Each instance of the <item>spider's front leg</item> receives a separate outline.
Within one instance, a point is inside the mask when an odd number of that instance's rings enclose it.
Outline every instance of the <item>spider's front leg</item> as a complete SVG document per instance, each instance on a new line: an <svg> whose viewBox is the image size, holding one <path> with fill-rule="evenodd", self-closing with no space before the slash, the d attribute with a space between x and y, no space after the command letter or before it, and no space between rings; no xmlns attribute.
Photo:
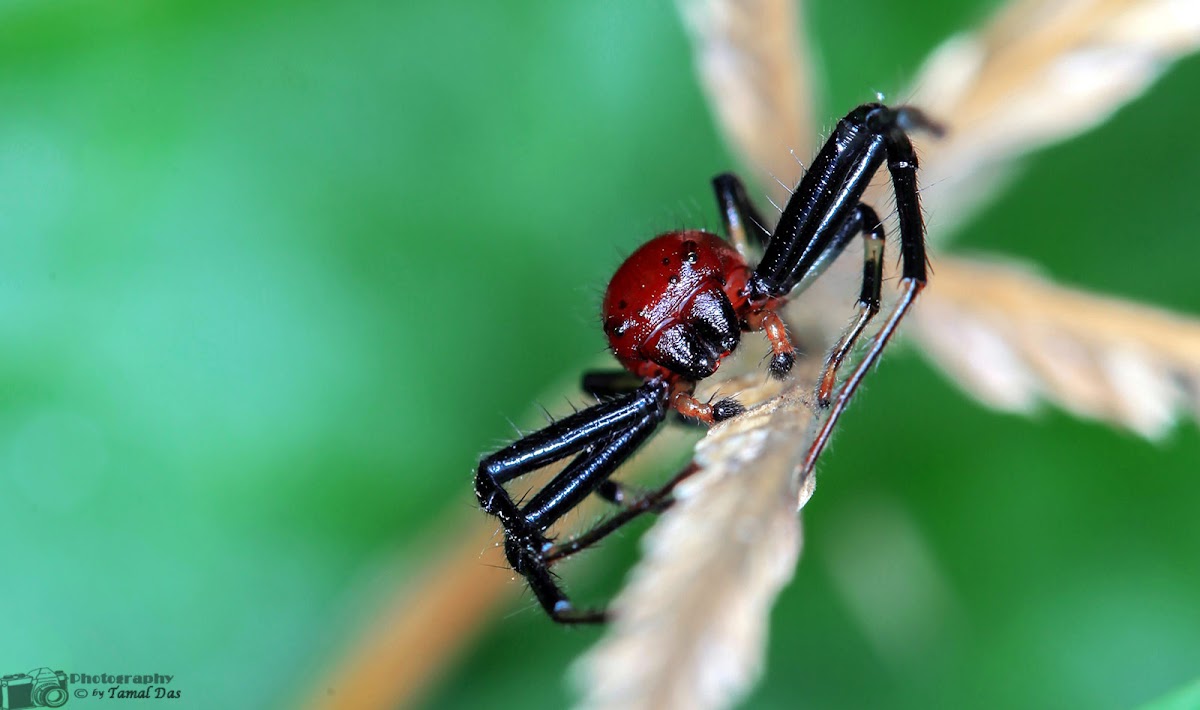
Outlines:
<svg viewBox="0 0 1200 710"><path fill-rule="evenodd" d="M877 361L902 320L925 285L927 277L927 256L925 246L925 228L921 212L917 176L918 162L908 132L915 129L925 131L935 136L942 135L943 129L917 109L909 107L890 108L876 104L860 107L849 114L846 120L860 120L863 128L882 142L896 200L902 255L902 293L887 320L872 340L865 356L846 381L805 459L804 472L810 471L829 439L833 427L869 370ZM830 382L827 389L822 383L821 391L826 393L825 405L834 385Z"/></svg>
<svg viewBox="0 0 1200 710"><path fill-rule="evenodd" d="M909 107L892 108L879 104L864 104L846 115L818 154L786 206L763 257L746 286L749 304L768 304L808 285L834 260L855 233L862 232L866 238L863 286L859 301L861 314L831 352L816 395L821 406L830 406L838 368L878 309L882 258L883 232L875 212L860 201L873 176L886 161L896 197L902 256L902 281L906 290L855 373L848 380L834 404L830 420L836 419L927 280L923 225L916 180L917 160L907 132L918 128L937 134L941 130L919 111Z"/></svg>
<svg viewBox="0 0 1200 710"><path fill-rule="evenodd" d="M667 384L659 380L652 380L622 397L597 404L554 423L485 458L478 467L475 482L476 496L485 511L497 517L504 528L506 557L513 569L524 577L547 614L559 623L594 623L604 621L603 611L577 611L550 573L547 552L553 547L545 534L547 529L594 491L649 437L665 417L669 392ZM571 463L522 506L518 505L503 487L505 483L573 455Z"/></svg>
<svg viewBox="0 0 1200 710"><path fill-rule="evenodd" d="M807 285L827 267L836 251L831 248L838 239L847 220L852 218L870 181L886 160L896 197L903 262L903 278L923 283L926 279L924 237L916 180L917 160L907 132L916 128L940 135L941 129L913 107L892 108L879 104L865 104L853 110L840 121L789 199L763 257L750 279L748 294L752 302L763 302L788 295L793 289Z"/></svg>

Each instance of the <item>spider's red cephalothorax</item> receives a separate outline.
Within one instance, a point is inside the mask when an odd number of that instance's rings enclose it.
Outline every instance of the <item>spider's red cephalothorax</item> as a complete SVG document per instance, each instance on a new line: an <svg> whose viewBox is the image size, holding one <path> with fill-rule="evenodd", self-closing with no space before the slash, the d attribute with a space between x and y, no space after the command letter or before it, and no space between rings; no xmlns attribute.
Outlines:
<svg viewBox="0 0 1200 710"><path fill-rule="evenodd" d="M602 317L610 348L627 372L586 373L583 386L601 401L527 436L482 460L475 476L475 492L482 507L504 525L506 559L523 576L550 618L562 623L602 622L605 612L575 610L549 569L552 564L597 542L634 517L670 506L673 486L696 469L693 464L656 491L634 497L609 477L656 429L670 410L710 423L735 416L744 409L734 398L706 404L691 396L696 383L714 374L722 360L737 349L743 331L763 331L772 346L771 375L784 378L791 369L796 356L777 308L831 264L856 235L864 237L864 266L858 316L830 353L814 397L819 407L831 407L806 459L815 460L837 418L924 285L926 278L924 234L916 182L917 160L907 133L912 129L940 130L917 109L866 103L843 117L795 190L772 233L736 178L725 173L713 181L726 234L747 237L765 251L753 270L733 246L716 235L702 231L675 231L657 236L635 251L616 271L605 294ZM873 209L860 201L873 175L886 163L894 187L901 242L903 294L835 399L838 368L880 306L885 229ZM593 492L622 508L620 512L579 537L555 545L546 530ZM503 484L572 455L574 459L543 488L518 505Z"/></svg>

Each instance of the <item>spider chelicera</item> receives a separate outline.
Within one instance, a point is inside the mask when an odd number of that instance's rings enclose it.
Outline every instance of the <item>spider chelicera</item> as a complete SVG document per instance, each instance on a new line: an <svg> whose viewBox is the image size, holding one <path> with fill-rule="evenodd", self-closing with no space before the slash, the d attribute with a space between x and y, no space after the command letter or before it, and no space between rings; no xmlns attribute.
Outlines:
<svg viewBox="0 0 1200 710"><path fill-rule="evenodd" d="M744 407L729 397L708 405L692 396L696 383L714 374L722 359L737 349L742 331L763 331L773 349L768 371L775 377L785 378L795 361L795 351L777 311L791 293L818 276L857 234L864 236L864 268L857 317L831 351L816 391L817 406L830 409L827 424L835 420L927 281L924 232L916 180L917 161L907 132L921 129L937 135L941 130L917 109L865 103L841 119L790 198L773 233L768 233L738 178L725 173L712 180L727 235L750 238L766 251L753 271L731 244L710 232L671 231L646 242L619 267L605 293L602 316L611 349L626 371L585 374L582 387L601 401L553 423L484 458L478 467L474 487L482 508L502 522L507 562L524 577L547 615L559 623L593 623L605 620L606 611L576 609L557 582L550 565L599 541L636 516L668 507L673 486L696 469L691 465L654 492L635 497L608 477L654 432L670 410L710 424L739 415ZM868 184L886 159L895 194L902 256L902 294L861 361L834 399L838 368L880 306L885 231L875 211L860 201ZM593 492L622 509L583 535L557 544L547 535L548 528ZM576 457L541 490L519 505L503 487L507 482L570 456ZM814 445L818 451L828 436L828 424Z"/></svg>

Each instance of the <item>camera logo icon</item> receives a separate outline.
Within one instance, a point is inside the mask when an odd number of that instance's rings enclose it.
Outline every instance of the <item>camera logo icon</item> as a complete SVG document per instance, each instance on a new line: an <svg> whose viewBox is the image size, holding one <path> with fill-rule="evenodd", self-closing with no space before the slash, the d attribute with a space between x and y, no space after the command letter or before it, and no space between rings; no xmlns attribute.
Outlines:
<svg viewBox="0 0 1200 710"><path fill-rule="evenodd" d="M13 710L43 707L57 708L65 704L69 698L67 676L62 670L54 671L45 667L22 673L0 676L0 710Z"/></svg>

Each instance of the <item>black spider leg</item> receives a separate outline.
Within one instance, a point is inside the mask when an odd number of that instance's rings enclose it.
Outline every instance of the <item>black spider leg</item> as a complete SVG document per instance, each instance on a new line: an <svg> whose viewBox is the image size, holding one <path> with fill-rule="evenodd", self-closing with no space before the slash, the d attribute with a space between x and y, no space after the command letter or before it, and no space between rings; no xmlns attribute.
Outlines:
<svg viewBox="0 0 1200 710"><path fill-rule="evenodd" d="M771 235L766 227L767 223L748 197L743 183L733 173L724 173L713 178L712 184L716 197L726 237L736 245L743 247L752 243L760 249L765 248Z"/></svg>
<svg viewBox="0 0 1200 710"><path fill-rule="evenodd" d="M825 272L837 259L857 234L862 233L865 239L864 266L863 293L867 293L868 288L873 286L870 282L873 272L870 266L870 246L877 235L882 236L884 232L876 212L864 203L860 202L852 208L849 216L838 228L828 246L812 260L812 264L806 272L792 288L790 293L794 294L805 289Z"/></svg>
<svg viewBox="0 0 1200 710"><path fill-rule="evenodd" d="M864 203L858 203L852 210L849 217L839 226L832 240L821 254L816 257L807 273L793 288L793 292L804 289L833 263L842 253L855 236L861 233L864 238L864 255L862 284L857 304L859 314L830 351L817 391L817 400L821 407L828 406L832 389L839 368L868 324L880 309L885 232L876 212ZM782 369L783 376L790 368L790 363L784 363L788 367L776 368L777 363L772 361L772 373Z"/></svg>
<svg viewBox="0 0 1200 710"><path fill-rule="evenodd" d="M505 552L510 566L525 578L541 605L552 619L561 623L594 623L604 621L603 611L576 611L549 570L544 554L551 545L545 535L545 530L590 494L649 437L666 416L669 387L664 381L653 380L623 397L599 403L554 423L485 458L478 467L475 485L477 497L485 511L499 518L505 530ZM518 506L503 487L504 483L578 453L575 459L522 507Z"/></svg>
<svg viewBox="0 0 1200 710"><path fill-rule="evenodd" d="M877 286L880 280L882 235L877 216L859 201L886 158L892 179L900 225L903 281L906 289L919 291L927 279L923 226L916 183L917 160L906 131L913 128L940 131L917 110L906 107L894 109L878 104L867 104L856 108L840 121L787 204L764 257L751 277L748 289L751 302L766 303L769 299L782 297L811 280L832 262L848 237L847 230L866 231L868 239L864 263L864 280L860 304L867 306L832 351L817 391L818 404L829 407L837 369L877 310L870 303L878 300ZM898 305L899 314L893 313L892 331L913 300L905 297ZM868 367L878 358L881 347L872 347L864 361ZM844 392L838 415L861 379L857 380ZM881 331L885 343L892 330Z"/></svg>
<svg viewBox="0 0 1200 710"><path fill-rule="evenodd" d="M592 371L586 372L582 379L581 389L597 399L602 399L624 395L635 390L644 384L645 380L633 374L627 370L616 370Z"/></svg>
<svg viewBox="0 0 1200 710"><path fill-rule="evenodd" d="M925 285L926 275L926 257L924 243L924 227L921 215L916 178L917 160L906 131L918 127L940 136L941 129L917 110L904 107L894 110L876 106L867 115L866 125L871 126L874 115L874 129L882 135L895 194L899 221L902 253L902 294L885 323L872 340L867 353L846 381L808 451L799 473L802 478L810 474L819 456L828 442L834 426L870 369L878 359L903 318ZM850 116L860 113L864 107L859 107Z"/></svg>
<svg viewBox="0 0 1200 710"><path fill-rule="evenodd" d="M935 132L939 130L918 111L907 106L894 109L878 104L865 104L853 110L842 119L805 174L785 208L765 254L749 280L750 301L759 303L785 296L817 266L827 264L831 246L844 222L850 218L874 175L886 158L896 194L903 262L902 277L924 283L926 277L923 229L915 177L917 162L906 131L912 128L922 128Z"/></svg>

